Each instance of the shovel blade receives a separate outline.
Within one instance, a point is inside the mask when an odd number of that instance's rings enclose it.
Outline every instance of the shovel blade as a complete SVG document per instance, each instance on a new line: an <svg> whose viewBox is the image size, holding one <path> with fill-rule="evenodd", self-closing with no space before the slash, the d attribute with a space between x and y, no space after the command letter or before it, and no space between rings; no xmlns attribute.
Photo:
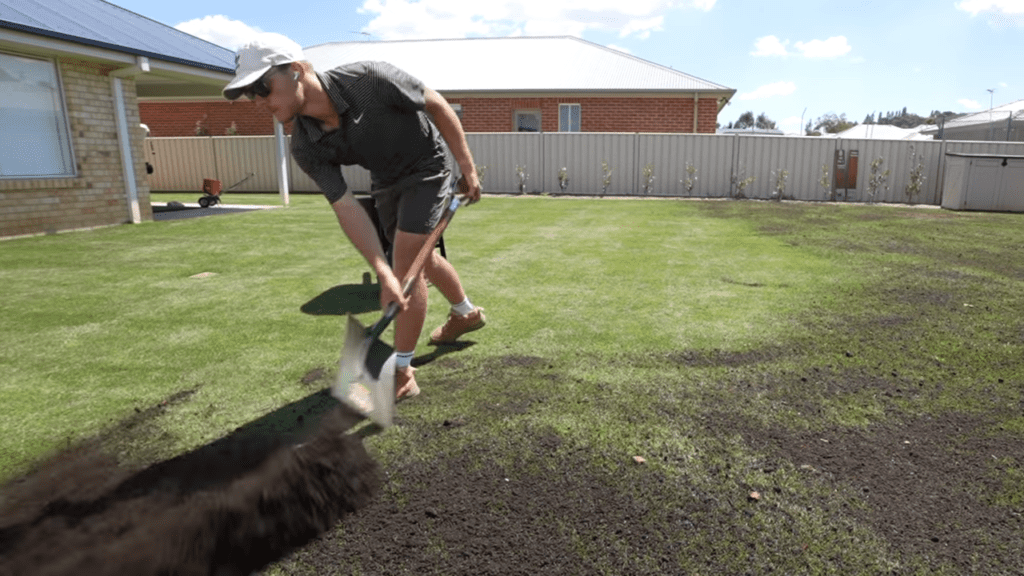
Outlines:
<svg viewBox="0 0 1024 576"><path fill-rule="evenodd" d="M331 393L340 401L370 419L382 428L392 426L395 396L394 384L395 378L395 358L392 348L378 339L367 337L365 327L349 314L347 325L345 342L342 350L338 374Z"/></svg>

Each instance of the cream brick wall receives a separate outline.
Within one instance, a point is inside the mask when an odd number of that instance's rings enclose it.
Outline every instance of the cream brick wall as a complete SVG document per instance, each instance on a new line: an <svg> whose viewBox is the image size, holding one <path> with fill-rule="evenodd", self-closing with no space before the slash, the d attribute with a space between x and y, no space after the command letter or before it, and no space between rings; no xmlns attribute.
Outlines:
<svg viewBox="0 0 1024 576"><path fill-rule="evenodd" d="M12 180L0 180L0 237L48 233L126 223L131 219L122 168L117 133L112 83L108 74L113 68L69 58L58 58L57 63L62 83L77 174L71 178ZM145 169L144 136L139 126L139 113L134 79L123 80L123 89L137 184L139 205L143 220L153 220Z"/></svg>

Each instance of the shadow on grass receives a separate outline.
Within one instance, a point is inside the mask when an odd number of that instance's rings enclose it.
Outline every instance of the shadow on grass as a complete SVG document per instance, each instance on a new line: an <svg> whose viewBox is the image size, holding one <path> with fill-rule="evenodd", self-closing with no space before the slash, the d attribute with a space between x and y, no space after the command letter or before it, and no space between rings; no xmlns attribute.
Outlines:
<svg viewBox="0 0 1024 576"><path fill-rule="evenodd" d="M316 316L358 314L380 310L380 288L378 284L370 284L370 274L365 272L362 284L348 284L335 286L325 291L300 307L303 313Z"/></svg>

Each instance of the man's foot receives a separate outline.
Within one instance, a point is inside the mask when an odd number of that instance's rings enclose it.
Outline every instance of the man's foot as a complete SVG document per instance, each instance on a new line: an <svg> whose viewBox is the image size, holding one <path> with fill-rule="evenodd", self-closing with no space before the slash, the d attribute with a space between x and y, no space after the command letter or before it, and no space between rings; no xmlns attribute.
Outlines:
<svg viewBox="0 0 1024 576"><path fill-rule="evenodd" d="M473 311L466 315L459 315L451 312L445 324L436 329L431 333L429 342L431 345L442 344L452 344L460 337L466 333L477 330L484 327L486 323L486 319L483 313L484 308L476 307Z"/></svg>
<svg viewBox="0 0 1024 576"><path fill-rule="evenodd" d="M417 396L421 392L414 377L415 368L411 367L395 369L395 379L396 401L399 401Z"/></svg>

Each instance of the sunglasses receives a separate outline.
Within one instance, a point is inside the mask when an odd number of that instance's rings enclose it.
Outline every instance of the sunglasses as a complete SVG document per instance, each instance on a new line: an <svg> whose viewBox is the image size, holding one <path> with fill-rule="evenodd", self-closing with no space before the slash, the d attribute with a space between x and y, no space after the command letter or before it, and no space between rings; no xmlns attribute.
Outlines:
<svg viewBox="0 0 1024 576"><path fill-rule="evenodd" d="M242 90L242 95L246 96L249 100L254 100L257 96L266 98L271 94L270 77L275 71L273 67L257 80Z"/></svg>

